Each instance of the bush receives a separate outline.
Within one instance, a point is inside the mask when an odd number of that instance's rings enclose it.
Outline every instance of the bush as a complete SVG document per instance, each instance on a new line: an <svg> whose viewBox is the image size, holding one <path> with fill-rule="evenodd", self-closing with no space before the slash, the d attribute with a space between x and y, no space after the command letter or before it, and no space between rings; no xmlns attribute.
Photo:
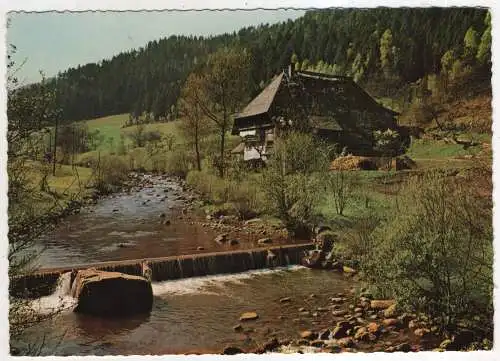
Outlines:
<svg viewBox="0 0 500 361"><path fill-rule="evenodd" d="M96 177L94 186L102 193L110 193L114 188L119 186L127 179L130 169L125 161L121 157L110 155L103 155L98 160L96 164L92 167Z"/></svg>
<svg viewBox="0 0 500 361"><path fill-rule="evenodd" d="M268 209L274 212L280 219L284 221L288 229L298 235L309 236L308 231L314 213L314 209L320 197L321 183L316 173L327 170L329 150L322 144L318 142L309 134L297 133L292 133L283 138L278 139L275 144L274 153L266 168L262 173L261 188L267 202Z"/></svg>
<svg viewBox="0 0 500 361"><path fill-rule="evenodd" d="M402 306L427 313L439 319L443 325L448 325L463 317L468 317L472 314L489 317L493 312L492 297L492 205L475 196L471 187L459 182L454 178L447 178L437 173L431 173L419 178L412 178L401 192L402 196L401 204L404 211L396 213L393 218L383 223L372 235L370 251L363 267L367 278L383 296L396 297Z"/></svg>
<svg viewBox="0 0 500 361"><path fill-rule="evenodd" d="M167 153L165 161L165 167L164 171L169 174L177 176L185 179L189 171L192 160L185 151L181 149L176 149L178 150L172 151Z"/></svg>
<svg viewBox="0 0 500 361"><path fill-rule="evenodd" d="M197 191L216 204L225 204L230 203L232 207L240 219L246 219L251 218L258 214L262 206L261 192L258 184L252 181L247 180L238 182L228 179L222 179L213 174L202 171L197 171L193 170L188 173L186 178L186 182Z"/></svg>

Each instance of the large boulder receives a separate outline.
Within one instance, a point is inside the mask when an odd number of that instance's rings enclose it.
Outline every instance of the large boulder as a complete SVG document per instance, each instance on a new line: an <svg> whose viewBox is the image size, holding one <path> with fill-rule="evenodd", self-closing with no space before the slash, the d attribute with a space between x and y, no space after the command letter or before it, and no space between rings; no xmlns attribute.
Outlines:
<svg viewBox="0 0 500 361"><path fill-rule="evenodd" d="M109 272L92 269L78 271L72 285L72 296L78 299L78 304L74 311L81 313L90 314L98 316L122 316L150 312L152 308L153 298L153 294L151 284L146 278L117 272Z"/></svg>

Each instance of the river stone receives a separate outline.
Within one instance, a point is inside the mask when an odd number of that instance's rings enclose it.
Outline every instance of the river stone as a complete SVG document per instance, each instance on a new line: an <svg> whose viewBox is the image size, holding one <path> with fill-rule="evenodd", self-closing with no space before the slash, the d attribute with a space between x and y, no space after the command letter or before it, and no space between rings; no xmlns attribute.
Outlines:
<svg viewBox="0 0 500 361"><path fill-rule="evenodd" d="M300 334L301 338L309 340L313 340L317 338L318 336L319 335L315 332L308 330L300 332Z"/></svg>
<svg viewBox="0 0 500 361"><path fill-rule="evenodd" d="M267 244L272 243L272 239L270 238L262 238L258 240L257 243L260 244Z"/></svg>
<svg viewBox="0 0 500 361"><path fill-rule="evenodd" d="M287 303L291 301L291 298L289 297L285 297L280 299L280 303Z"/></svg>
<svg viewBox="0 0 500 361"><path fill-rule="evenodd" d="M225 243L227 240L227 236L229 235L225 234L222 234L218 235L215 239L214 238L215 242L220 243L218 244Z"/></svg>
<svg viewBox="0 0 500 361"><path fill-rule="evenodd" d="M246 312L242 314L239 319L241 321L247 321L254 320L258 318L258 314L255 312Z"/></svg>
<svg viewBox="0 0 500 361"><path fill-rule="evenodd" d="M201 251L205 249L203 246L198 246L197 249L199 251Z"/></svg>
<svg viewBox="0 0 500 361"><path fill-rule="evenodd" d="M373 322L369 323L367 326L368 333L369 331L372 334L379 334L380 332L380 327L377 323Z"/></svg>
<svg viewBox="0 0 500 361"><path fill-rule="evenodd" d="M337 311L332 311L332 315L334 316L341 317L339 316L344 316L348 314L348 311L346 310L335 310Z"/></svg>
<svg viewBox="0 0 500 361"><path fill-rule="evenodd" d="M343 348L349 348L353 346L354 346L354 341L352 337L342 337L344 338L340 338L337 342L338 345Z"/></svg>
<svg viewBox="0 0 500 361"><path fill-rule="evenodd" d="M382 321L382 324L387 327L393 326L398 327L402 326L401 325L401 323L398 319L394 318L387 318Z"/></svg>
<svg viewBox="0 0 500 361"><path fill-rule="evenodd" d="M235 239L233 239L229 241L229 245L233 246L234 245L238 245L239 243L239 241Z"/></svg>
<svg viewBox="0 0 500 361"><path fill-rule="evenodd" d="M238 325L233 326L233 330L236 331L242 331L243 329L242 325L240 324L236 324Z"/></svg>
<svg viewBox="0 0 500 361"><path fill-rule="evenodd" d="M396 317L397 313L396 306L396 304L394 304L388 307L388 308L384 310L384 317L387 318L392 318Z"/></svg>
<svg viewBox="0 0 500 361"><path fill-rule="evenodd" d="M146 278L117 272L109 272L92 269L78 270L72 285L72 296L79 301L74 311L81 313L99 316L121 316L142 313L147 313L151 311L153 300L153 294L151 284Z"/></svg>
<svg viewBox="0 0 500 361"><path fill-rule="evenodd" d="M243 353L245 352L241 349L237 347L233 346L226 346L223 351L222 354L225 355L234 355Z"/></svg>
<svg viewBox="0 0 500 361"><path fill-rule="evenodd" d="M338 304L339 303L343 303L345 300L345 298L339 297L334 297L330 298L330 300L332 303Z"/></svg>
<svg viewBox="0 0 500 361"><path fill-rule="evenodd" d="M379 310L384 310L388 308L392 305L395 304L395 300L373 300L370 302L370 306L372 309Z"/></svg>

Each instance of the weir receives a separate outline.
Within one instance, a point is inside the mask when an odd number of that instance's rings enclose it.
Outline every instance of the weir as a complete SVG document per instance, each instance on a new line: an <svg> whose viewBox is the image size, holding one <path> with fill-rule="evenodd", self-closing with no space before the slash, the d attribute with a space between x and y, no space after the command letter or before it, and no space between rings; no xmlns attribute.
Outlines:
<svg viewBox="0 0 500 361"><path fill-rule="evenodd" d="M134 275L142 275L143 263L147 264L151 270L152 281L163 281L184 278L218 274L237 273L257 269L268 268L299 264L305 251L315 248L313 243L298 244L243 250L186 255L118 261L104 262L67 267L47 269L43 269L37 272L11 278L9 288L10 295L14 297L31 298L36 298L52 294L57 284L59 277L64 273L82 269L95 268L99 270L119 272Z"/></svg>

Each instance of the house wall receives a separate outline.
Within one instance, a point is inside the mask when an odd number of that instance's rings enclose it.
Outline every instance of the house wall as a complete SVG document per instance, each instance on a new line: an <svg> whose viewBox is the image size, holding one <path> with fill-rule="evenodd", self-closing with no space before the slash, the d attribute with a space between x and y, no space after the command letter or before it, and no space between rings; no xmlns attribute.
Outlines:
<svg viewBox="0 0 500 361"><path fill-rule="evenodd" d="M247 161L248 160L257 159L261 159L265 161L267 161L267 156L265 155L266 151L266 149L265 145L263 146L257 146L245 147L245 149L243 155L243 160ZM262 152L262 157L261 155Z"/></svg>

